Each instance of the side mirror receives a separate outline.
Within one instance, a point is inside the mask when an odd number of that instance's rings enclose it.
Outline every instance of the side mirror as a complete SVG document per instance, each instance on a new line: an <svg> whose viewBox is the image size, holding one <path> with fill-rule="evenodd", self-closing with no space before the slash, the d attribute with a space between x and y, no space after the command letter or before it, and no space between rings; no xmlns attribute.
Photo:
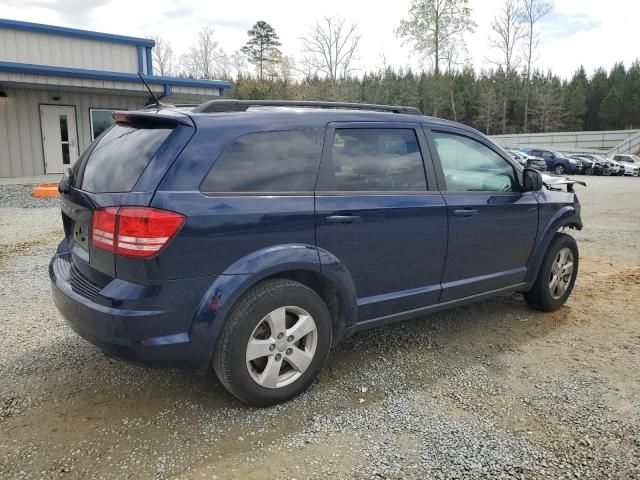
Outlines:
<svg viewBox="0 0 640 480"><path fill-rule="evenodd" d="M538 170L530 168L525 168L523 171L523 191L537 191L542 190L543 186L542 174Z"/></svg>

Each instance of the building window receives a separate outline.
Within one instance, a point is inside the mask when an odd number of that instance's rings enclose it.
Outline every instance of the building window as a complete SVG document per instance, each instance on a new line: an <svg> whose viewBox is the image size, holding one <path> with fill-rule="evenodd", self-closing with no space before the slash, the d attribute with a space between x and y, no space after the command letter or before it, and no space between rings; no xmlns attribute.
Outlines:
<svg viewBox="0 0 640 480"><path fill-rule="evenodd" d="M110 127L114 122L112 116L113 110L107 109L90 109L91 130L92 140L96 138L104 131Z"/></svg>

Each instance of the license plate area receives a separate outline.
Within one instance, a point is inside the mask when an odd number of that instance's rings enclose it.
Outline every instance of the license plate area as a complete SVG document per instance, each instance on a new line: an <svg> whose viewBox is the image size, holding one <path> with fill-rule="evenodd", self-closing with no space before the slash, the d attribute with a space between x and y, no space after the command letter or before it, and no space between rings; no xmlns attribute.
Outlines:
<svg viewBox="0 0 640 480"><path fill-rule="evenodd" d="M90 227L86 224L79 222L73 222L72 231L72 238L73 242L81 247L88 253L89 249Z"/></svg>
<svg viewBox="0 0 640 480"><path fill-rule="evenodd" d="M77 246L89 253L91 214L90 209L69 201L68 199L62 197L62 216L65 235L69 240L71 246Z"/></svg>

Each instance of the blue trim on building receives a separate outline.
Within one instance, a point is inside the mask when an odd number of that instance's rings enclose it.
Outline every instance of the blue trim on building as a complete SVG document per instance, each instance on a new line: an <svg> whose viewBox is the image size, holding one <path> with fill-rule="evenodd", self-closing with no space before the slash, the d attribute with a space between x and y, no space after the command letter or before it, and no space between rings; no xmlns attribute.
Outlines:
<svg viewBox="0 0 640 480"><path fill-rule="evenodd" d="M92 31L34 23L5 19L0 18L0 28L4 28L58 35L101 41L116 43L121 43L135 45L141 45L147 47L155 47L155 41L148 39L118 35Z"/></svg>
<svg viewBox="0 0 640 480"><path fill-rule="evenodd" d="M159 100L161 100L172 95L172 86L169 84L164 84L164 90L163 94L158 97Z"/></svg>
<svg viewBox="0 0 640 480"><path fill-rule="evenodd" d="M137 83L141 81L136 73L125 73L71 68L20 63L0 61L0 71L15 73L21 73L39 75L48 75L66 77L127 82L132 82ZM183 78L156 76L143 74L144 79L151 84L168 84L172 86L177 86L227 89L231 86L229 82L214 80L206 80Z"/></svg>
<svg viewBox="0 0 640 480"><path fill-rule="evenodd" d="M137 47L137 56L138 72L144 74L145 72L143 60L143 47L139 45Z"/></svg>
<svg viewBox="0 0 640 480"><path fill-rule="evenodd" d="M146 47L146 60L147 72L145 72L149 75L153 75L153 65L152 52L152 48L150 47Z"/></svg>

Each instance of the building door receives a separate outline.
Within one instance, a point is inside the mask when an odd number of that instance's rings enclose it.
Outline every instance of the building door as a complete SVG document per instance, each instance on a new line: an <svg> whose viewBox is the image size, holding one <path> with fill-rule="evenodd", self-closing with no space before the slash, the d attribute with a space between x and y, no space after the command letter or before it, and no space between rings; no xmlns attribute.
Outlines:
<svg viewBox="0 0 640 480"><path fill-rule="evenodd" d="M71 166L78 157L78 148L76 122L75 108L71 106L41 105L40 108L45 168L46 174L57 173L63 173L64 169Z"/></svg>

